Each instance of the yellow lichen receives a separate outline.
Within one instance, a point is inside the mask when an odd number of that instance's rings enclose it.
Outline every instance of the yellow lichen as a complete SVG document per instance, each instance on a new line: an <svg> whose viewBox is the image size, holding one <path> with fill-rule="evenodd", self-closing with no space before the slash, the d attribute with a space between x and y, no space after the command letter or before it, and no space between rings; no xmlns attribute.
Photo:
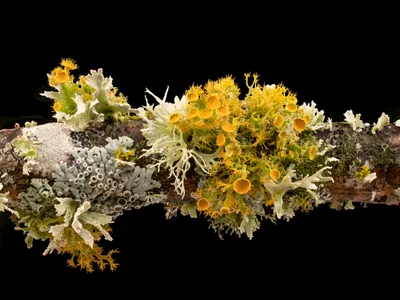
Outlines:
<svg viewBox="0 0 400 300"><path fill-rule="evenodd" d="M278 114L277 114L274 120L274 123L273 123L276 128L278 128L282 127L284 120L282 115Z"/></svg>
<svg viewBox="0 0 400 300"><path fill-rule="evenodd" d="M123 146L120 146L118 149L113 152L116 158L121 160L123 161L132 162L130 161L135 161L137 158L135 154L135 149L129 150L125 150Z"/></svg>
<svg viewBox="0 0 400 300"><path fill-rule="evenodd" d="M207 99L206 104L206 108L209 109L216 109L219 105L219 100L217 95L212 95Z"/></svg>
<svg viewBox="0 0 400 300"><path fill-rule="evenodd" d="M312 160L315 158L317 151L317 150L316 146L311 146L309 150L309 159Z"/></svg>
<svg viewBox="0 0 400 300"><path fill-rule="evenodd" d="M224 123L221 128L222 128L222 130L228 133L231 133L235 131L235 129L233 125L229 123Z"/></svg>
<svg viewBox="0 0 400 300"><path fill-rule="evenodd" d="M302 132L305 128L306 126L306 122L301 118L298 117L293 120L293 124L292 124L294 129L298 132Z"/></svg>
<svg viewBox="0 0 400 300"><path fill-rule="evenodd" d="M220 212L216 211L213 211L211 215L212 218L218 218L220 216Z"/></svg>
<svg viewBox="0 0 400 300"><path fill-rule="evenodd" d="M188 113L188 119L194 118L198 116L200 112L198 108L196 107L191 109L190 109Z"/></svg>
<svg viewBox="0 0 400 300"><path fill-rule="evenodd" d="M288 103L286 106L286 110L290 112L292 112L292 113L297 111L297 105L294 103Z"/></svg>
<svg viewBox="0 0 400 300"><path fill-rule="evenodd" d="M216 112L219 116L223 116L227 115L228 111L227 111L226 107L221 107L223 106L219 107L218 107L216 111Z"/></svg>
<svg viewBox="0 0 400 300"><path fill-rule="evenodd" d="M279 133L279 138L283 140L287 138L287 132L283 131Z"/></svg>
<svg viewBox="0 0 400 300"><path fill-rule="evenodd" d="M180 113L174 113L170 115L169 118L169 122L170 124L174 124L178 122L179 122L182 117Z"/></svg>
<svg viewBox="0 0 400 300"><path fill-rule="evenodd" d="M67 262L68 266L73 267L79 267L89 272L94 272L93 264L96 264L100 270L105 270L107 264L112 272L118 267L118 262L117 264L111 256L119 251L115 250L108 251L108 254L102 254L103 249L95 243L92 248L88 245L85 242L70 226L64 229L62 238L64 242L62 243L59 251L63 254L66 253L71 255L71 258ZM86 229L93 235L95 241L99 241L101 237L101 233L91 225L85 225ZM106 227L107 232L111 230L109 227Z"/></svg>
<svg viewBox="0 0 400 300"><path fill-rule="evenodd" d="M65 58L67 59L62 59L61 63L59 64L64 67L68 70L74 70L78 68L78 66L74 60L69 58Z"/></svg>
<svg viewBox="0 0 400 300"><path fill-rule="evenodd" d="M272 171L271 169L270 175L271 179L275 181L277 181L279 179L280 175L280 171L277 169L273 169Z"/></svg>
<svg viewBox="0 0 400 300"><path fill-rule="evenodd" d="M369 167L367 166L363 166L359 171L355 172L355 176L357 180L363 181L365 177L371 173Z"/></svg>
<svg viewBox="0 0 400 300"><path fill-rule="evenodd" d="M222 206L220 209L220 213L222 214L226 214L230 213L230 208L226 206Z"/></svg>
<svg viewBox="0 0 400 300"><path fill-rule="evenodd" d="M234 182L233 187L234 191L239 194L245 194L249 192L251 188L251 182L247 179L243 178L239 178Z"/></svg>
<svg viewBox="0 0 400 300"><path fill-rule="evenodd" d="M56 100L53 105L53 110L56 112L60 111L62 107L62 106L59 100Z"/></svg>
<svg viewBox="0 0 400 300"><path fill-rule="evenodd" d="M201 119L208 119L212 117L213 115L213 111L210 109L205 109L201 111L199 115Z"/></svg>
<svg viewBox="0 0 400 300"><path fill-rule="evenodd" d="M221 134L218 134L216 141L217 146L223 146L225 144L226 140L226 138L224 134L223 133L219 133Z"/></svg>
<svg viewBox="0 0 400 300"><path fill-rule="evenodd" d="M208 209L209 207L210 209L210 202L209 200L204 198L200 198L197 202L197 207L199 211L204 211Z"/></svg>
<svg viewBox="0 0 400 300"><path fill-rule="evenodd" d="M193 85L185 94L188 101L190 102L194 102L198 101L203 94L203 90L202 90L201 86L199 86Z"/></svg>

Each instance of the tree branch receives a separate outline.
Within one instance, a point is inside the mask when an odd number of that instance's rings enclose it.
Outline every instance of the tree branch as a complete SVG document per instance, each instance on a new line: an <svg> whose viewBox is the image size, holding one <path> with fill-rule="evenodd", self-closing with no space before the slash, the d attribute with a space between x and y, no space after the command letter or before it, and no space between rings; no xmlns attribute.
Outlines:
<svg viewBox="0 0 400 300"><path fill-rule="evenodd" d="M333 173L334 183L327 183L325 187L331 194L331 202L340 202L350 200L355 202L376 203L390 205L399 205L400 197L393 191L400 186L400 127L394 126L393 124L374 134L365 131L359 132L354 131L348 124L334 123L332 131L324 130L317 133L320 138L336 146L330 155L340 160L334 166ZM52 141L59 141L60 145L83 146L105 146L107 136L114 139L123 136L127 136L133 139L136 153L140 153L145 146L145 139L141 133L142 121L135 120L123 123L103 124L80 133L70 131L64 128L64 124L51 123L37 126L40 131L41 127L50 134L43 142L42 149L46 149L46 168L39 167L29 176L23 175L22 170L23 160L16 154L14 149L11 145L11 141L22 134L22 128L0 130L0 169L11 177L14 185L5 186L4 192L10 191L10 199L16 199L18 192L26 187L30 179L39 177L51 179L49 167L54 163L58 163L60 158L59 154L63 149L49 147ZM199 177L193 168L189 171L185 185L186 192L184 198L175 193L172 181L167 170L162 169L154 174L153 178L161 183L161 188L167 196L168 202L176 202L181 203L192 202L191 193L196 191ZM376 179L369 183L362 182L354 177L355 165L367 161L373 165L371 173L376 172ZM142 158L137 161L138 165L143 166L150 162L150 158ZM66 141L60 141L59 131L67 133L61 137Z"/></svg>

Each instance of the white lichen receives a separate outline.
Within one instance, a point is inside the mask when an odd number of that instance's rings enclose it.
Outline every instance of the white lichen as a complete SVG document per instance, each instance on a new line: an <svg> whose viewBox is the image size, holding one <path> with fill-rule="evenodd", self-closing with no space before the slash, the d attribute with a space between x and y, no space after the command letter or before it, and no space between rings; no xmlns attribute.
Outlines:
<svg viewBox="0 0 400 300"><path fill-rule="evenodd" d="M159 104L155 106L150 105L146 97L146 106L137 109L136 114L145 122L144 127L141 131L143 135L147 140L147 145L151 148L142 150L145 152L139 157L146 157L155 154L162 154L161 158L155 159L156 163L151 166L157 167L159 172L162 165L170 170L169 177L174 177L174 184L176 193L184 198L185 193L184 182L186 178L186 174L191 166L189 160L193 159L196 164L204 173L208 174L217 157L217 153L211 154L205 154L189 148L184 140L182 132L174 125L169 123L169 117L173 114L179 114L184 118L187 114L187 100L185 96L180 99L176 96L174 103L170 103L166 102L168 87L162 100L148 90L145 91L153 96Z"/></svg>
<svg viewBox="0 0 400 300"><path fill-rule="evenodd" d="M5 192L7 193L0 193L0 212L8 211L14 214L18 217L19 217L19 213L9 208L6 204L9 200L8 198L9 192ZM2 190L3 186L2 182L1 184L0 182L0 191Z"/></svg>
<svg viewBox="0 0 400 300"><path fill-rule="evenodd" d="M354 131L359 132L361 132L363 128L365 128L369 126L371 124L367 123L364 123L361 119L361 114L356 114L354 117L354 113L351 111L353 110L349 110L344 113L345 119L344 121L350 125Z"/></svg>
<svg viewBox="0 0 400 300"><path fill-rule="evenodd" d="M311 104L303 103L300 107L304 112L305 115L309 115L310 117L310 121L307 125L307 128L314 131L321 129L330 129L332 132L332 120L328 119L328 121L324 122L325 118L324 114L324 110L318 110L316 107L316 103L312 101Z"/></svg>
<svg viewBox="0 0 400 300"><path fill-rule="evenodd" d="M372 190L371 195L370 201L373 202L374 201L376 197L377 191L373 191Z"/></svg>
<svg viewBox="0 0 400 300"><path fill-rule="evenodd" d="M348 200L347 202L346 200L346 203L344 207L345 210L353 210L355 208L352 202L353 201Z"/></svg>
<svg viewBox="0 0 400 300"><path fill-rule="evenodd" d="M243 215L242 218L242 220L239 227L238 228L239 234L246 233L247 237L251 240L253 237L253 233L260 228L260 223L256 215Z"/></svg>
<svg viewBox="0 0 400 300"><path fill-rule="evenodd" d="M384 113L382 113L382 114L379 118L377 122L373 124L373 127L371 131L375 135L377 130L380 131L386 126L388 126L390 123L390 119L388 115Z"/></svg>
<svg viewBox="0 0 400 300"><path fill-rule="evenodd" d="M82 205L78 206L80 202L70 198L57 198L55 199L61 203L54 205L57 212L57 216L64 216L64 222L63 224L51 226L49 231L53 236L55 242L62 240L63 233L65 228L71 226L74 230L83 240L86 244L93 248L94 238L90 232L82 226L85 224L90 224L100 231L105 237L105 239L111 241L112 238L107 231L102 228L102 225L112 223L112 217L102 214L88 211L92 205L86 200ZM45 254L50 253L55 249L51 249L56 245L52 244L46 249Z"/></svg>
<svg viewBox="0 0 400 300"><path fill-rule="evenodd" d="M77 84L72 83L73 90L72 95L67 95L65 92L65 88L62 84L58 84L53 87L58 91L47 91L41 94L42 95L56 101L60 99L66 98L76 106L76 109L72 112L57 111L54 116L57 120L57 122L64 123L68 129L78 132L82 132L92 124L103 122L107 116L111 114L128 113L131 109L130 105L126 102L114 101L115 97L114 93L111 93L113 86L111 77L104 77L102 68L96 70L91 70L89 75L87 75L85 81L88 87L92 88L93 92L90 96L91 100L84 100L85 93L78 89Z"/></svg>
<svg viewBox="0 0 400 300"><path fill-rule="evenodd" d="M377 177L375 172L371 173L365 176L365 178L363 180L364 183L369 183L376 179Z"/></svg>
<svg viewBox="0 0 400 300"><path fill-rule="evenodd" d="M336 162L341 161L337 158L333 157L327 157L325 161L325 165L332 162Z"/></svg>
<svg viewBox="0 0 400 300"><path fill-rule="evenodd" d="M314 195L313 191L318 189L316 183L326 182L329 181L333 182L334 181L332 177L328 177L321 175L324 171L333 168L329 166L324 167L316 172L312 176L307 175L302 179L298 181L292 182L292 180L295 176L295 171L292 164L288 169L287 173L279 183L276 183L270 179L269 179L264 182L264 186L272 196L274 200L274 213L277 217L279 219L284 216L290 217L294 214L292 209L285 209L283 198L284 194L290 190L294 190L298 188L303 188L307 190L311 195Z"/></svg>

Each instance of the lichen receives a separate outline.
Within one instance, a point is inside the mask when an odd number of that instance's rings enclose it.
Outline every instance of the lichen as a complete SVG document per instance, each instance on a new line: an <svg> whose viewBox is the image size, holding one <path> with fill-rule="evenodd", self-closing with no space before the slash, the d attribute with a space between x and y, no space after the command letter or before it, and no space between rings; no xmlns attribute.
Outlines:
<svg viewBox="0 0 400 300"><path fill-rule="evenodd" d="M365 165L361 167L359 171L355 172L355 174L354 175L357 180L363 181L366 177L368 175L371 173L369 167Z"/></svg>
<svg viewBox="0 0 400 300"><path fill-rule="evenodd" d="M146 106L136 110L137 115L145 122L142 132L147 141L148 148L144 150L144 156L163 155L155 158L154 167L165 166L174 178L175 192L184 196L186 173L192 166L190 160L192 158L197 167L196 172L201 178L196 193L192 194L196 201L198 211L210 219L214 227L220 231L224 224L238 234L246 233L250 238L258 227L259 218L292 217L295 209L309 209L304 199L310 203L320 201L314 182L319 183L333 178L320 175L322 171L328 169L323 165L336 161L335 157L327 157L326 153L334 147L318 140L314 133L319 130L332 129L332 120L325 121L324 112L317 109L315 103L299 105L295 94L282 85L259 85L257 74L253 75L253 82L250 84L250 74L246 74L246 81L249 91L242 102L239 98L239 88L230 76L214 81L210 81L204 86L191 86L180 100L177 96L174 103L166 103L166 95L161 99L153 95L158 103L154 108L147 100ZM283 200L284 194L299 187L305 188L312 196L299 198L295 194ZM181 208L182 214L194 216L189 209L192 205ZM287 176L298 180L292 183ZM272 215L270 212L269 205L273 206Z"/></svg>
<svg viewBox="0 0 400 300"><path fill-rule="evenodd" d="M124 210L128 210L159 202L164 196L158 193L148 193L152 190L160 187L160 183L152 179L152 175L155 170L151 165L144 168L137 166L134 161L126 162L117 157L118 151L127 152L132 151L128 149L133 144L133 140L127 137L121 137L114 140L110 138L107 139L108 143L104 147L82 148L75 148L71 153L73 158L69 164L65 162L54 165L52 175L55 181L53 187L58 197L68 197L73 195L75 199L79 199L82 201L90 201L94 211L100 212L115 218L122 214Z"/></svg>
<svg viewBox="0 0 400 300"><path fill-rule="evenodd" d="M0 193L0 212L8 211L14 214L18 217L20 217L19 216L18 212L13 210L6 205L6 204L9 200L8 197L9 193L7 192L5 193ZM0 192L3 188L3 185L4 184L0 183Z"/></svg>
<svg viewBox="0 0 400 300"><path fill-rule="evenodd" d="M72 148L68 162L62 161L52 166L51 180L35 178L31 179L31 186L18 194L18 200L10 203L10 208L3 207L20 215L21 219L14 219L18 229L26 233L26 241L28 248L32 246L33 240L48 240L49 244L44 253L45 255L55 250L60 253L69 252L73 257L68 264L77 265L92 271L90 258L102 268L106 259L112 269L116 266L110 255L103 256L95 242L100 239L100 232L106 239L111 240L109 224L125 210L142 207L154 203L158 203L165 200L163 193L157 191L161 184L151 178L155 168L147 167L143 168L136 166L134 161L130 160L132 153L130 149L133 143L133 139L123 136L117 139L108 138L105 147L79 148Z"/></svg>
<svg viewBox="0 0 400 300"><path fill-rule="evenodd" d="M47 91L40 94L54 100L53 108L56 113L54 117L72 131L83 131L91 125L109 120L125 121L130 119L131 108L127 100L127 97L120 93L118 93L118 89L112 85L112 77L104 77L103 73L103 69L93 70L86 76L80 76L76 82L70 72L76 68L70 69L64 66L63 68L59 67L55 68L48 76L49 80L49 85L57 91Z"/></svg>
<svg viewBox="0 0 400 300"><path fill-rule="evenodd" d="M370 124L368 123L364 123L361 119L361 114L356 114L354 117L354 114L352 110L349 110L344 113L345 119L345 121L344 122L349 124L352 128L353 130L357 132L361 132L363 128L369 127Z"/></svg>
<svg viewBox="0 0 400 300"><path fill-rule="evenodd" d="M160 170L161 165L170 170L169 176L174 178L175 191L184 198L185 192L184 182L186 178L186 174L192 166L189 160L193 159L196 165L202 169L202 171L208 174L217 156L215 152L207 151L207 146L195 144L193 140L188 141L190 133L185 133L177 127L181 120L186 119L188 115L187 106L187 100L185 96L180 99L176 96L174 104L166 102L167 90L164 97L165 98L161 99L153 94L149 90L145 90L157 100L158 104L155 108L146 101L147 105L138 109L135 111L138 117L145 121L144 128L141 130L143 135L147 140L147 145L151 148L145 149L141 157L157 154L163 155L151 166Z"/></svg>
<svg viewBox="0 0 400 300"><path fill-rule="evenodd" d="M390 119L388 115L384 113L382 113L382 114L379 118L377 122L373 124L373 127L371 131L374 134L376 134L377 129L379 131L383 130L384 127L389 125L390 123Z"/></svg>
<svg viewBox="0 0 400 300"><path fill-rule="evenodd" d="M11 143L14 148L14 150L18 155L24 159L23 170L23 175L28 175L38 163L37 160L41 157L38 153L38 147L43 141L35 138L32 134L32 124L34 127L34 124L27 123L27 130L23 132L23 135L19 135L17 138L13 139Z"/></svg>
<svg viewBox="0 0 400 300"><path fill-rule="evenodd" d="M334 178L341 175L344 187L358 189L376 179L378 174L398 164L396 151L390 147L389 132L382 130L389 125L389 116L383 113L371 130L366 130L370 125L361 121L361 115L346 110L344 122L333 124L314 103L298 103L297 95L282 84L260 84L258 74L244 74L248 92L241 97L239 87L231 76L209 81L203 85L193 85L171 103L167 102L167 90L163 99L146 90L156 101L155 105L146 100L146 105L133 110L125 97L112 84L112 77L104 77L102 68L75 79L71 73L79 67L73 59L63 59L58 67L48 74L49 85L55 90L41 94L54 100L53 107L58 124L48 124L38 127L35 122L26 122L21 135L12 141L15 152L24 159L23 173L31 176L30 182L21 179L16 182L5 172L0 177L0 190L6 187L7 192L0 194L0 212L9 211L17 229L23 231L28 248L32 247L34 240L48 241L44 256L53 252L70 254L68 265L93 272L95 263L102 271L107 265L113 271L118 265L112 256L116 249L104 254L98 244L102 238L112 241L111 224L127 210L136 209L155 203L164 204L167 219L180 213L191 218L206 217L212 227L222 239L224 233L245 234L250 240L265 219L275 223L280 219L288 221L299 212L307 213L321 204L328 203L332 209L355 209L352 200L332 201ZM5 156L10 161L12 147L3 139L4 148L0 152L0 159ZM127 126L110 126L111 122L123 122L134 119L143 121ZM386 195L376 199L375 181L371 186L371 202L386 199ZM10 202L10 193L17 183L21 189ZM3 172L14 171L16 162L5 167ZM167 199L174 192L183 199ZM392 192L400 198L400 187ZM33 178L31 173L40 174L43 178ZM139 131L143 135L134 141L129 136L140 136Z"/></svg>

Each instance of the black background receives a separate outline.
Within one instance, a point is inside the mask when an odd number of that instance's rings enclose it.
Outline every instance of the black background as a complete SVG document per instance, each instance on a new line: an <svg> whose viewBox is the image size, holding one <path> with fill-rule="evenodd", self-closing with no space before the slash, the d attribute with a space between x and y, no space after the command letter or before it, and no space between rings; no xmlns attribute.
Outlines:
<svg viewBox="0 0 400 300"><path fill-rule="evenodd" d="M37 94L47 87L47 73L57 66L61 58L70 57L77 61L79 68L75 74L86 74L92 69L103 68L105 75L113 77L113 84L126 94L132 107L143 105L145 87L161 97L170 85L169 100L182 95L189 86L227 75L235 77L242 90L246 92L243 73L256 72L261 75L260 81L269 84L282 83L297 94L300 103L313 101L335 121L343 120L343 113L349 109L361 114L364 121L374 123L383 111L400 119L399 111L397 23L390 7L352 7L330 4L325 7L311 6L276 8L267 3L242 5L228 3L220 7L215 4L184 5L134 4L124 9L109 4L82 11L81 5L71 3L54 11L29 7L9 9L10 19L3 20L2 89L0 114L1 128L12 127L16 121L22 123L33 118L40 123L52 121L50 104ZM107 272L90 274L66 267L65 258L55 254L41 257L46 245L37 241L29 251L25 246L23 234L15 231L4 213L0 217L0 273L8 278L25 278L22 282L37 282L46 286L46 280L65 277L91 288L105 285L117 292L132 286L150 295L162 289L166 295L184 294L189 297L200 291L208 295L210 286L219 290L236 288L247 291L272 290L275 280L290 287L302 281L300 290L312 291L321 281L328 285L326 291L348 285L369 286L369 282L384 283L385 289L396 286L400 264L398 243L400 234L400 208L371 205L366 209L357 206L353 211L335 211L323 206L307 214L298 213L290 222L279 221L277 225L265 221L250 242L246 237L228 236L223 241L209 228L205 218L192 219L183 216L166 221L161 205L126 213L114 222L113 242L104 245L122 251L116 257L121 267L114 273ZM194 294L185 294L187 288ZM150 283L152 288L143 288Z"/></svg>

